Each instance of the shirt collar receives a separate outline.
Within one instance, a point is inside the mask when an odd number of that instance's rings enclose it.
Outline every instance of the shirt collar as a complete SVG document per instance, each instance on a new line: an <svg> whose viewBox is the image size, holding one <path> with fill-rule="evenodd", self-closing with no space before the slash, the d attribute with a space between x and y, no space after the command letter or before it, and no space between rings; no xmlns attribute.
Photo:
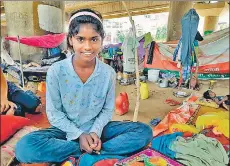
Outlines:
<svg viewBox="0 0 230 166"><path fill-rule="evenodd" d="M99 75L101 71L101 66L102 68L100 60L99 61L98 57L96 57L96 63L95 68L91 76L89 77L92 78ZM68 63L70 63L70 67L74 70L73 64L72 63L72 59L74 55L74 54L68 57Z"/></svg>

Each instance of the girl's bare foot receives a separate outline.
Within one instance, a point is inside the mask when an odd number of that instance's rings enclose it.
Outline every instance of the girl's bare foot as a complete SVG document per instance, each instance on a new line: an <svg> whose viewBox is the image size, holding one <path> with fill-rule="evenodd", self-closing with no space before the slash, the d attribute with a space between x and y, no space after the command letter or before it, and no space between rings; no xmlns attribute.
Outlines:
<svg viewBox="0 0 230 166"><path fill-rule="evenodd" d="M43 105L41 104L39 104L36 109L34 113L37 114L41 113L42 111Z"/></svg>
<svg viewBox="0 0 230 166"><path fill-rule="evenodd" d="M223 103L223 107L229 111L229 105L226 105L224 101Z"/></svg>
<svg viewBox="0 0 230 166"><path fill-rule="evenodd" d="M6 114L7 115L14 115L15 110L13 109L9 109Z"/></svg>

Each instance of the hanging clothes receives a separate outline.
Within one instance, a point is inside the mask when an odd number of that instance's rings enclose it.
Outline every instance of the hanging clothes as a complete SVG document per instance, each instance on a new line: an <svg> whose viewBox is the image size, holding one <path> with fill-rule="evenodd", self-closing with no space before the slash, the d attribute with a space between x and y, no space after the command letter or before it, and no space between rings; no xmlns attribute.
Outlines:
<svg viewBox="0 0 230 166"><path fill-rule="evenodd" d="M192 59L191 54L192 56L191 50L192 52L192 46L196 36L199 22L199 16L196 11L195 9L190 9L188 13L184 15L184 16L181 21L182 27L182 44L183 46L181 52L181 60L182 66L191 66L192 64Z"/></svg>
<svg viewBox="0 0 230 166"><path fill-rule="evenodd" d="M135 53L137 50L138 45L139 47L139 42L131 35L133 34L132 29L131 29L125 38L121 48L123 53L123 68L124 72L134 72L135 70Z"/></svg>
<svg viewBox="0 0 230 166"><path fill-rule="evenodd" d="M195 65L193 64L197 62L198 50L199 45L198 40L194 40L194 41L191 48L192 50L191 54L192 58L192 61L191 66ZM182 37L179 41L177 46L174 52L173 57L173 61L179 61L179 62L181 61L181 57L182 43Z"/></svg>
<svg viewBox="0 0 230 166"><path fill-rule="evenodd" d="M150 32L149 32L145 34L144 37L144 42L143 47L146 48L153 40L153 39Z"/></svg>
<svg viewBox="0 0 230 166"><path fill-rule="evenodd" d="M23 44L30 46L44 48L54 48L60 45L65 40L66 36L65 32L60 34L51 34L40 36L34 36L24 37L20 37L20 43ZM17 37L5 37L6 41L7 40L18 42L18 41Z"/></svg>
<svg viewBox="0 0 230 166"><path fill-rule="evenodd" d="M198 41L196 40L195 39L192 45L192 57L191 66L194 66L195 63L197 63L198 47Z"/></svg>
<svg viewBox="0 0 230 166"><path fill-rule="evenodd" d="M177 59L178 56L178 62L180 59L181 53L182 43L182 39L181 37L176 48L173 55L173 61L176 61Z"/></svg>
<svg viewBox="0 0 230 166"><path fill-rule="evenodd" d="M114 54L114 51L112 47L108 48L108 53L111 58L113 58Z"/></svg>
<svg viewBox="0 0 230 166"><path fill-rule="evenodd" d="M202 41L203 41L203 37L201 35L199 31L198 31L195 37L195 40Z"/></svg>
<svg viewBox="0 0 230 166"><path fill-rule="evenodd" d="M183 66L182 69L182 77L183 81L188 80L190 77L190 73L191 67L189 66Z"/></svg>
<svg viewBox="0 0 230 166"><path fill-rule="evenodd" d="M153 59L154 55L155 43L155 41L152 41L149 49L149 53L147 59L147 64L152 64Z"/></svg>

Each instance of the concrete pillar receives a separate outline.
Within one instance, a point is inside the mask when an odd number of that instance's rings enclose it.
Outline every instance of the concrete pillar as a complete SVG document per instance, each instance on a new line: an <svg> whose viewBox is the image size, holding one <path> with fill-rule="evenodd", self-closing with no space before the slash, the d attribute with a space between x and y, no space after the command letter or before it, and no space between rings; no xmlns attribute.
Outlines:
<svg viewBox="0 0 230 166"><path fill-rule="evenodd" d="M205 16L204 24L204 28L203 32L204 30L204 35L206 35L210 33L211 33L216 30L217 25L219 18L219 16Z"/></svg>
<svg viewBox="0 0 230 166"><path fill-rule="evenodd" d="M59 17L56 17L49 14L53 14L52 13L50 9L50 13L42 14L44 15L39 15L38 8L39 5L46 5L54 7L61 11L63 15L64 7L64 5L62 1L47 1L49 2L43 1L11 1L4 1L4 4L6 16L7 32L8 36L17 36L17 35L25 37L26 36L38 36L46 34L48 34L53 31L47 31L49 30L43 28L42 25L47 26L41 23L40 23L42 19L44 24L44 20L48 19L47 23L45 24L49 23L52 25L54 25L49 22L50 19L53 22L58 21L62 23L58 25L56 25L59 29L62 28L62 29L59 33L63 32L63 16ZM20 45L21 49L22 60L34 60L35 62L41 59L42 55L42 49L29 46L27 46L22 44ZM10 53L14 60L19 60L18 51L18 46L16 42L10 42Z"/></svg>
<svg viewBox="0 0 230 166"><path fill-rule="evenodd" d="M193 2L189 1L170 1L169 14L168 20L167 33L167 41L177 40L180 39L182 33L181 20L184 14L186 13L192 8Z"/></svg>
<svg viewBox="0 0 230 166"><path fill-rule="evenodd" d="M1 24L1 37L3 37L7 36L7 27L6 26L2 26Z"/></svg>

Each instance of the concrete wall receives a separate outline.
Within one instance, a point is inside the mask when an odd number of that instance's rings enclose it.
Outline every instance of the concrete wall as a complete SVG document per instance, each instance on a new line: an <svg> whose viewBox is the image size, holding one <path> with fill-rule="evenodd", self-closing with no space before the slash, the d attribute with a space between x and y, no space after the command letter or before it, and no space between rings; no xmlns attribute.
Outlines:
<svg viewBox="0 0 230 166"><path fill-rule="evenodd" d="M34 34L33 23L33 1L16 1L12 2L8 1L5 1L4 3L6 15L7 28L8 36L18 36L16 35L23 36L31 36ZM14 60L19 60L18 51L18 44L15 42L10 42L10 52ZM30 53L32 54L38 51L35 48L26 46L21 44L21 51L23 59L26 59L26 54L27 56L29 52Z"/></svg>
<svg viewBox="0 0 230 166"><path fill-rule="evenodd" d="M64 9L64 3L61 1L16 1L12 2L8 1L5 1L4 4L6 16L7 30L8 36L18 36L16 35L23 36L39 36L44 35L49 33L51 33L41 28L39 24L38 7L39 4L43 4L51 6L58 8L60 8L63 13ZM37 61L41 59L44 55L42 54L43 49L33 47L20 44L21 50L21 55L23 60L32 60ZM14 60L19 60L18 51L18 44L15 42L10 42L10 52ZM51 19L55 21L55 19L61 19L61 24L55 26L62 26L62 31L59 32L63 32L64 27L63 24L64 17L59 18L55 17L51 17L50 18L48 14L43 17L46 17L47 19Z"/></svg>

